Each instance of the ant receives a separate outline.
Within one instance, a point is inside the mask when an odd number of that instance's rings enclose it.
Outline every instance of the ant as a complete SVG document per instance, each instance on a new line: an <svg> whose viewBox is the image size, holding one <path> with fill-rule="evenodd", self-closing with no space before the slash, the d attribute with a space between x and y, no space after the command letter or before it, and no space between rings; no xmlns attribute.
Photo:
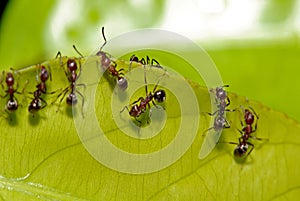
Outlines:
<svg viewBox="0 0 300 201"><path fill-rule="evenodd" d="M66 103L71 106L75 105L78 101L77 94L82 97L82 117L83 115L84 97L81 92L76 89L77 86L81 86L86 87L85 84L77 84L76 82L80 76L81 72L81 65L79 60L79 73L77 73L78 67L78 63L77 65L76 59L70 58L67 61L67 68L68 69L64 70L66 77L67 77L70 84L69 86L62 90L60 94L59 93L56 99L55 99L53 103L61 96L63 97L60 100L59 105L60 105L62 101L68 93L69 93L66 99ZM58 52L56 58L59 57L60 57L60 65L63 66L62 60L62 56L60 52ZM82 56L78 51L74 45L73 46L73 47L77 53L78 53Z"/></svg>
<svg viewBox="0 0 300 201"><path fill-rule="evenodd" d="M101 65L103 69L108 71L117 81L117 85L121 88L120 89L124 90L128 87L128 83L125 77L123 77L124 75L123 71L125 70L123 68L118 70L116 70L117 64L115 61L111 60L111 55L110 55L107 53L102 51L102 48L106 45L107 41L104 32L104 27L102 27L102 34L104 41L104 42L100 49L96 54L96 55L101 57Z"/></svg>
<svg viewBox="0 0 300 201"><path fill-rule="evenodd" d="M146 56L146 60L143 58L139 60L139 58L133 54L130 58L130 66L131 68L131 63L134 62L141 63L139 64L146 65L146 64L152 66L159 68L162 68L158 61L156 59L152 59L150 63L150 59L149 56Z"/></svg>
<svg viewBox="0 0 300 201"><path fill-rule="evenodd" d="M207 113L212 116L216 114L217 113L222 116L223 116L225 111L236 111L234 110L225 109L230 105L230 100L228 96L227 95L226 90L225 92L224 87L229 87L229 85L223 85L225 86L217 87L214 89L212 89L209 91L215 93L215 99L218 109L218 110L213 113Z"/></svg>
<svg viewBox="0 0 300 201"><path fill-rule="evenodd" d="M52 82L51 69L49 73L48 71L44 65L37 65L37 71L39 71L37 74L37 80L40 80L40 83L36 85L36 89L33 93L34 97L31 102L29 106L28 105L28 110L30 113L34 113L46 107L47 106L47 102L40 96L43 94L47 94L46 82L49 78L50 76L50 79ZM56 92L52 92L48 94L52 94ZM50 70L50 67L49 68Z"/></svg>
<svg viewBox="0 0 300 201"><path fill-rule="evenodd" d="M4 96L0 95L3 98L7 98L5 97L9 96L9 98L6 105L5 109L9 111L14 111L18 109L18 102L15 96L15 93L20 94L22 93L18 91L17 92L18 86L18 82L16 88L14 88L15 80L15 79L12 72L7 72L5 76L5 71L3 71L2 74L1 84L3 89L5 88L2 82L3 82L4 78L5 77L7 87L7 91L6 89L5 92L6 94Z"/></svg>
<svg viewBox="0 0 300 201"><path fill-rule="evenodd" d="M147 82L146 77L146 73L144 70L144 75L145 87L146 97L141 97L137 100L130 104L130 110L127 105L119 112L122 113L126 108L129 113L130 116L136 118L134 119L140 123L143 123L137 119L139 116L147 111L147 105L149 109L151 109L150 104L151 101L153 105L156 106L155 102L159 103L163 103L166 99L166 94L164 90L157 90L157 88L160 78L158 81L156 85L154 86L153 91L148 93ZM164 73L162 76L163 76L166 74Z"/></svg>
<svg viewBox="0 0 300 201"><path fill-rule="evenodd" d="M224 91L224 87L229 87L229 85L225 85L223 86L214 88L216 89L211 89L210 92L215 93L215 99L217 106L217 108L219 109L212 113L207 113L211 116L217 115L214 120L214 124L213 127L209 128L203 132L205 133L210 130L213 129L217 132L221 131L224 128L230 128L230 124L224 116L225 115L225 111L233 112L236 110L226 109L230 104L230 100L225 90Z"/></svg>
<svg viewBox="0 0 300 201"><path fill-rule="evenodd" d="M229 144L233 144L237 145L234 151L234 155L237 157L244 157L245 155L245 158L250 155L254 148L254 144L248 141L249 139L250 138L258 140L269 140L267 139L259 138L252 135L251 134L255 132L257 129L257 121L259 118L258 116L252 107L249 106L249 109L243 109L244 115L244 120L246 124L245 126L242 121L241 123L243 127L242 130L240 130L238 128L239 133L240 131L241 137L239 137L239 143L233 142L228 142ZM254 127L253 129L253 124L255 120L256 117L256 121ZM250 147L250 149L248 152L249 147Z"/></svg>

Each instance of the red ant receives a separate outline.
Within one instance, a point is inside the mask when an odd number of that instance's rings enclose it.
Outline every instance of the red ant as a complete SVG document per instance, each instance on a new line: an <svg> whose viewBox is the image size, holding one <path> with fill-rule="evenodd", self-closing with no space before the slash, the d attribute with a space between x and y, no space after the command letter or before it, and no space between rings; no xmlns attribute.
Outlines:
<svg viewBox="0 0 300 201"><path fill-rule="evenodd" d="M244 120L246 124L247 125L243 125L242 121L241 123L243 127L242 130L237 130L241 133L241 137L239 139L239 143L233 142L229 142L229 144L233 144L237 145L234 151L234 155L238 157L245 157L246 158L252 152L254 148L254 144L248 141L249 139L250 138L258 140L269 140L267 139L259 138L252 135L251 134L255 132L257 129L257 121L259 118L257 114L255 112L252 107L249 107L249 109L243 109L244 115ZM256 117L256 122L253 129L253 124L255 120ZM248 151L249 147L250 145L250 150ZM246 157L245 155L247 153Z"/></svg>
<svg viewBox="0 0 300 201"><path fill-rule="evenodd" d="M96 54L96 55L101 57L101 65L103 69L108 71L113 77L117 79L117 84L120 88L120 89L124 90L128 87L128 83L125 77L122 76L125 75L121 72L125 70L123 69L116 70L117 65L115 61L111 60L111 55L110 55L107 53L102 51L102 48L106 45L107 41L104 32L104 27L102 27L102 34L104 41L104 42L100 49Z"/></svg>
<svg viewBox="0 0 300 201"><path fill-rule="evenodd" d="M152 66L159 68L162 68L158 61L156 59L152 59L150 63L150 59L149 56L146 56L146 60L143 58L139 60L139 58L133 54L130 58L130 66L131 68L131 63L134 62L141 63L139 64L146 65L146 64Z"/></svg>
<svg viewBox="0 0 300 201"><path fill-rule="evenodd" d="M68 80L70 83L70 85L61 91L61 92L57 97L53 103L61 96L63 97L60 100L59 105L60 105L63 99L64 99L68 92L70 92L69 93L66 99L66 103L71 106L75 105L78 101L78 99L76 93L80 95L82 99L82 117L83 115L84 97L81 92L76 89L77 86L81 86L86 87L85 84L77 84L76 82L80 76L81 72L81 65L79 60L79 72L77 75L78 65L75 59L69 58L67 61L67 70L64 70L65 74L68 79ZM59 56L60 58L60 65L63 66L62 60L62 56L60 52L58 52L56 58ZM78 51L74 45L73 44L74 49L82 56Z"/></svg>
<svg viewBox="0 0 300 201"><path fill-rule="evenodd" d="M46 107L47 106L47 102L40 96L43 94L47 94L46 82L49 78L49 76L51 81L52 79L51 74L52 73L47 71L46 67L42 65L38 65L36 69L40 72L37 73L37 80L40 80L40 83L36 85L36 89L33 93L34 97L31 102L28 108L28 110L30 113L34 113ZM52 92L48 94L52 94L56 92Z"/></svg>
<svg viewBox="0 0 300 201"><path fill-rule="evenodd" d="M146 97L141 97L137 100L130 104L130 110L126 105L120 112L120 113L124 111L125 109L126 108L129 113L129 115L133 117L140 123L142 122L136 118L147 111L147 105L150 110L151 108L149 103L152 102L154 106L156 106L155 102L162 103L164 102L166 98L166 94L164 90L156 90L159 82L159 79L156 85L154 86L153 91L148 93L146 76L146 72L144 72L145 89L146 93ZM164 76L165 74L161 75Z"/></svg>
<svg viewBox="0 0 300 201"><path fill-rule="evenodd" d="M15 96L15 93L20 94L22 93L17 91L18 87L18 82L16 88L14 88L15 80L15 79L12 72L7 72L6 75L6 80L7 90L5 90L5 94L6 93L4 96L0 95L3 98L7 98L5 97L9 96L9 98L6 105L5 109L6 109L9 111L14 111L18 109L18 104L17 100ZM3 90L4 88L3 81L5 76L5 72L3 70L2 75L1 83Z"/></svg>

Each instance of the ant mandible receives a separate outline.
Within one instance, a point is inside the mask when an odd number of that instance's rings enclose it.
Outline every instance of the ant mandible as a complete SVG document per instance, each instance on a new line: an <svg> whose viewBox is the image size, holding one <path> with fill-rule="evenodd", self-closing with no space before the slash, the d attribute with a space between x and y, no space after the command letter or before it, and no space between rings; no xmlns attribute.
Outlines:
<svg viewBox="0 0 300 201"><path fill-rule="evenodd" d="M103 51L102 50L104 46L105 46L107 42L104 32L104 27L102 27L102 34L104 41L104 42L100 49L96 54L96 55L101 57L101 65L103 69L108 71L112 76L112 77L116 78L117 82L117 86L118 85L120 89L124 90L128 87L128 83L125 77L124 78L124 74L125 73L121 72L125 70L123 68L118 70L116 69L117 65L116 62L111 59L111 55Z"/></svg>
<svg viewBox="0 0 300 201"><path fill-rule="evenodd" d="M126 106L119 112L122 113L126 108L132 118L133 116L137 122L142 123L142 122L137 119L139 116L147 111L147 105L150 111L150 108L151 110L150 103L151 101L153 105L156 106L155 102L159 103L163 103L166 99L166 95L165 91L160 89L158 91L157 88L160 78L158 81L156 85L154 86L153 91L148 93L148 90L146 76L146 71L144 71L144 75L145 87L146 97L140 97L140 98L129 105L130 109ZM166 74L164 73L162 76L163 76Z"/></svg>

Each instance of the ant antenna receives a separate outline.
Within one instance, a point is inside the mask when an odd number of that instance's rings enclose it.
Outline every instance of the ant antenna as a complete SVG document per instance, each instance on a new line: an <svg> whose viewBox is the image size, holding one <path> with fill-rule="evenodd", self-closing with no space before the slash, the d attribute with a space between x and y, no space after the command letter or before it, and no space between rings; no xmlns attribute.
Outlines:
<svg viewBox="0 0 300 201"><path fill-rule="evenodd" d="M55 58L58 58L59 56L60 60L60 65L62 65L62 55L60 51L59 50Z"/></svg>
<svg viewBox="0 0 300 201"><path fill-rule="evenodd" d="M104 27L102 27L102 34L104 41L103 45L101 46L100 51L101 51L104 46L105 46L107 42L104 32Z"/></svg>
<svg viewBox="0 0 300 201"><path fill-rule="evenodd" d="M82 58L83 56L78 50L74 44L73 47L74 49Z"/></svg>

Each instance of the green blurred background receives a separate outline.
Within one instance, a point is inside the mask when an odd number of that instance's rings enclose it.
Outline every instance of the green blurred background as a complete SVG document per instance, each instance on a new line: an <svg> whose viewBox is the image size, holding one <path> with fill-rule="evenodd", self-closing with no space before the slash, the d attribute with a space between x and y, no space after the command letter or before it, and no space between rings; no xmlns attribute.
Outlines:
<svg viewBox="0 0 300 201"><path fill-rule="evenodd" d="M181 34L193 40L206 50L216 64L225 83L230 85L230 91L234 92L252 99L257 100L272 108L286 113L295 119L300 120L300 95L298 91L299 81L300 52L299 43L300 17L300 0L267 0L263 1L255 0L195 0L189 1L169 0L165 1L157 0L148 1L142 0L112 0L108 1L100 0L96 1L88 0L63 0L59 1L47 0L42 1L32 0L9 0L1 18L0 33L0 69L16 68L23 67L54 58L58 50L64 55L77 56L72 47L74 43L83 54L87 55L100 46L103 42L99 32L101 26L105 26L107 38L112 38L126 32L143 28L161 28Z"/></svg>

